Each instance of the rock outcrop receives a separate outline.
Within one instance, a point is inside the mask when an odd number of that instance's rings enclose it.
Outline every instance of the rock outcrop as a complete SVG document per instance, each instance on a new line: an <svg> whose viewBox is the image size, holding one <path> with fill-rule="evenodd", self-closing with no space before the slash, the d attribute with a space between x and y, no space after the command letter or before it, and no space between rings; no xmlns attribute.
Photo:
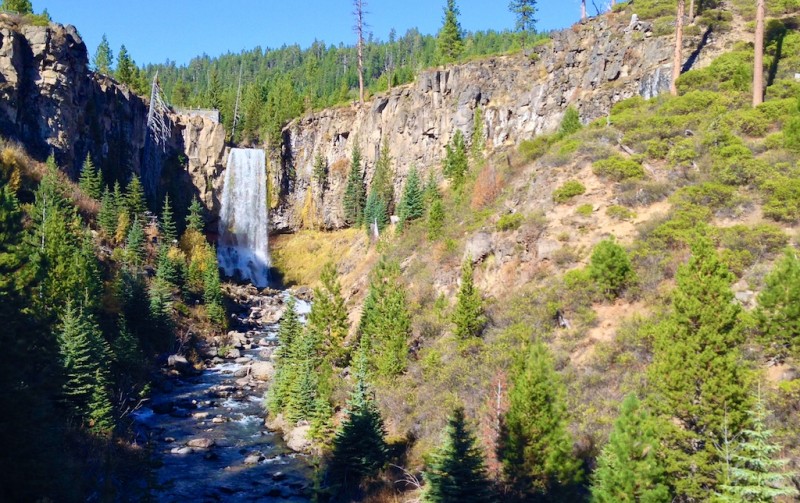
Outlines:
<svg viewBox="0 0 800 503"><path fill-rule="evenodd" d="M318 225L330 229L343 226L342 198L349 166L350 151L356 142L361 146L366 171L365 182L370 183L382 141L389 142L396 172L395 193L398 198L411 165L424 172L440 164L446 146L456 130L461 130L468 139L473 131L473 117L476 107L483 110L485 139L488 149L511 145L541 133L556 130L568 105L576 107L584 124L607 115L613 103L637 95L650 98L668 89L671 78L672 37L657 37L652 32L650 24L613 14L596 18L552 34L550 42L535 48L529 55L501 56L421 73L415 83L396 88L375 98L365 105L325 110L305 116L291 123L284 131L282 149L271 158L271 173L276 195L270 217L273 232L290 232L306 225ZM311 183L314 159L318 153L325 157L329 170L327 185L323 191ZM689 39L686 48L695 48L701 42Z"/></svg>

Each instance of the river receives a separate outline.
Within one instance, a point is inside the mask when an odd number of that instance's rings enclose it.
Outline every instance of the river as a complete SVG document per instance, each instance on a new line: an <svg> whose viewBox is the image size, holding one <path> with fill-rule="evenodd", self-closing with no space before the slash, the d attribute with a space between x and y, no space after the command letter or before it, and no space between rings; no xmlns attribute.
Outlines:
<svg viewBox="0 0 800 503"><path fill-rule="evenodd" d="M277 343L278 324L268 324L249 332L253 346L244 345L239 358L224 360L216 358L207 362L207 368L198 375L168 377L161 387L164 391L154 394L149 406L143 407L134 414L140 437L144 437L153 451L155 469L149 491L155 500L166 502L229 502L274 501L303 502L310 500L312 471L305 456L289 451L279 433L273 433L264 426L263 394L266 388L262 382L242 377L252 362L267 361L270 351ZM306 314L310 307L308 303L297 300L300 313ZM239 322L246 321L246 313L239 315Z"/></svg>

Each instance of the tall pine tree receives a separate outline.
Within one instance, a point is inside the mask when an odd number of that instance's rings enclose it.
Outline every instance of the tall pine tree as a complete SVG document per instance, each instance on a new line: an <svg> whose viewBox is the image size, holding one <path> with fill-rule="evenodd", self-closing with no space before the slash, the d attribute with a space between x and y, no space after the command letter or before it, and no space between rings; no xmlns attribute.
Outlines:
<svg viewBox="0 0 800 503"><path fill-rule="evenodd" d="M458 19L460 13L455 0L447 0L444 9L444 13L443 24L437 36L437 43L436 48L440 63L449 63L457 60L463 52L464 48L462 28Z"/></svg>
<svg viewBox="0 0 800 503"><path fill-rule="evenodd" d="M795 250L788 249L781 260L776 264L773 270L765 279L765 286L758 297L758 307L756 311L756 316L762 342L770 355L782 360L789 356L800 357L800 261Z"/></svg>
<svg viewBox="0 0 800 503"><path fill-rule="evenodd" d="M79 180L79 187L85 194L94 199L99 200L103 193L103 183L102 172L94 166L90 154L87 153L87 155L83 164Z"/></svg>
<svg viewBox="0 0 800 503"><path fill-rule="evenodd" d="M308 319L308 330L314 331L322 344L324 354L332 363L345 364L345 354L344 341L348 334L349 330L348 318L344 300L341 293L341 286L338 279L335 265L331 261L322 268L321 279L322 286L314 289L314 301Z"/></svg>
<svg viewBox="0 0 800 503"><path fill-rule="evenodd" d="M189 212L186 218L187 230L190 229L199 232L203 231L205 224L203 216L203 209L201 204L197 197L194 197L189 207Z"/></svg>
<svg viewBox="0 0 800 503"><path fill-rule="evenodd" d="M172 209L168 195L166 195L164 200L159 223L163 242L171 246L177 239L177 230Z"/></svg>
<svg viewBox="0 0 800 503"><path fill-rule="evenodd" d="M604 447L598 459L596 470L593 477L591 490L593 503L643 502L654 503L668 503L673 499L665 482L664 469L658 456L659 444L658 423L649 414L635 395L629 395L623 400L619 416L615 422L609 441Z"/></svg>
<svg viewBox="0 0 800 503"><path fill-rule="evenodd" d="M648 372L651 389L649 400L651 410L662 417L667 428L663 433L662 442L666 447L665 454L668 479L673 491L679 499L704 499L710 491L714 491L720 481L721 461L715 445L723 442L722 433L725 429L740 430L746 420L750 402L748 391L751 380L751 372L743 361L739 347L743 340L739 317L741 308L734 300L730 285L734 277L721 261L711 243L703 238L694 244L689 262L681 266L676 274L677 286L673 294L673 313L656 329L653 360Z"/></svg>
<svg viewBox="0 0 800 503"><path fill-rule="evenodd" d="M346 222L352 226L360 226L364 224L364 209L366 202L366 190L364 184L361 166L361 151L358 145L354 141L351 157L350 169L347 180L343 201L344 217Z"/></svg>
<svg viewBox="0 0 800 503"><path fill-rule="evenodd" d="M133 220L139 219L141 225L145 225L146 219L147 204L145 196L144 189L138 176L134 174L126 187L125 200L126 206Z"/></svg>
<svg viewBox="0 0 800 503"><path fill-rule="evenodd" d="M454 333L456 337L463 340L472 337L480 336L483 329L486 323L481 295L474 283L473 272L472 257L467 257L462 265L461 283L459 291L457 295L457 301L452 320L455 326Z"/></svg>
<svg viewBox="0 0 800 503"><path fill-rule="evenodd" d="M567 429L568 418L565 403L565 387L555 369L553 360L547 348L540 342L530 346L514 368L509 396L509 409L504 418L502 426L500 452L504 476L512 490L523 496L548 494L554 496L569 489L583 477L580 462L572 456L572 439Z"/></svg>
<svg viewBox="0 0 800 503"><path fill-rule="evenodd" d="M427 485L423 500L432 503L480 503L496 501L486 471L482 450L477 444L475 436L467 427L463 408L458 407L449 418L442 445L433 453L428 461L424 474Z"/></svg>
<svg viewBox="0 0 800 503"><path fill-rule="evenodd" d="M418 172L416 167L412 167L409 173L401 200L398 213L401 225L408 221L416 220L424 216L425 210L425 198Z"/></svg>

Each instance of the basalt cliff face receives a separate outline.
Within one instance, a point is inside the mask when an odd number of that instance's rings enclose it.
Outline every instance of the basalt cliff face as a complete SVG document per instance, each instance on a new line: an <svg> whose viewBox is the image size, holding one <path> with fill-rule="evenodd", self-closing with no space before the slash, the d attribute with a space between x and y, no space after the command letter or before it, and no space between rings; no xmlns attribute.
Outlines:
<svg viewBox="0 0 800 503"><path fill-rule="evenodd" d="M357 141L362 150L366 182L370 183L382 142L389 141L395 172L395 193L398 198L407 174L413 165L424 173L439 166L447 145L456 130L461 130L468 139L472 135L474 110L479 106L483 110L485 142L489 150L512 145L541 133L556 130L568 105L576 107L584 124L607 115L613 103L637 95L650 98L668 90L671 80L671 63L674 47L673 37L655 37L650 24L626 16L613 14L596 18L552 34L551 41L532 50L529 56L501 56L421 73L414 83L393 89L360 107L356 106L326 110L303 117L290 124L284 131L280 152L273 154L270 165L275 199L270 217L273 232L289 232L310 224L330 229L344 226L342 200L352 147ZM329 176L324 191L311 182L314 160L317 154L324 156L329 168ZM702 41L689 37L686 41L685 54L698 53L701 42L708 52L716 49L713 36Z"/></svg>
<svg viewBox="0 0 800 503"><path fill-rule="evenodd" d="M90 153L95 163L103 169L107 181L128 179L132 171L142 174L148 102L108 76L90 72L86 47L75 27L56 24L40 26L22 24L12 16L0 15L0 136L21 142L32 155L42 160L52 152L60 166L73 178L77 177L86 154ZM162 172L161 188L182 186L200 197L212 212L218 211L219 203L216 196L221 188L221 174L224 167L225 133L222 126L208 118L170 114L169 121L173 125L171 137L159 154L166 169Z"/></svg>

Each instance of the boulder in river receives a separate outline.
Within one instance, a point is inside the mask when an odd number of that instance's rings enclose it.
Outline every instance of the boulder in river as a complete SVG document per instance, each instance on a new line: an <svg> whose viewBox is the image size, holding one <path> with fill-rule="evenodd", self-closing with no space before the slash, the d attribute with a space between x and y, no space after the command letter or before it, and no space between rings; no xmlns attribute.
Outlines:
<svg viewBox="0 0 800 503"><path fill-rule="evenodd" d="M264 457L260 452L256 452L251 454L244 459L244 464L247 465L253 465L257 464L262 461Z"/></svg>
<svg viewBox="0 0 800 503"><path fill-rule="evenodd" d="M228 350L225 356L225 358L230 359L236 359L241 357L241 353L239 349L234 348Z"/></svg>
<svg viewBox="0 0 800 503"><path fill-rule="evenodd" d="M275 373L274 365L270 362L264 361L257 361L252 364L250 373L253 378L260 381L270 381L273 377Z"/></svg>
<svg viewBox="0 0 800 503"><path fill-rule="evenodd" d="M213 439L205 438L196 438L188 441L187 446L192 448L207 449L211 448L215 445L215 441Z"/></svg>

